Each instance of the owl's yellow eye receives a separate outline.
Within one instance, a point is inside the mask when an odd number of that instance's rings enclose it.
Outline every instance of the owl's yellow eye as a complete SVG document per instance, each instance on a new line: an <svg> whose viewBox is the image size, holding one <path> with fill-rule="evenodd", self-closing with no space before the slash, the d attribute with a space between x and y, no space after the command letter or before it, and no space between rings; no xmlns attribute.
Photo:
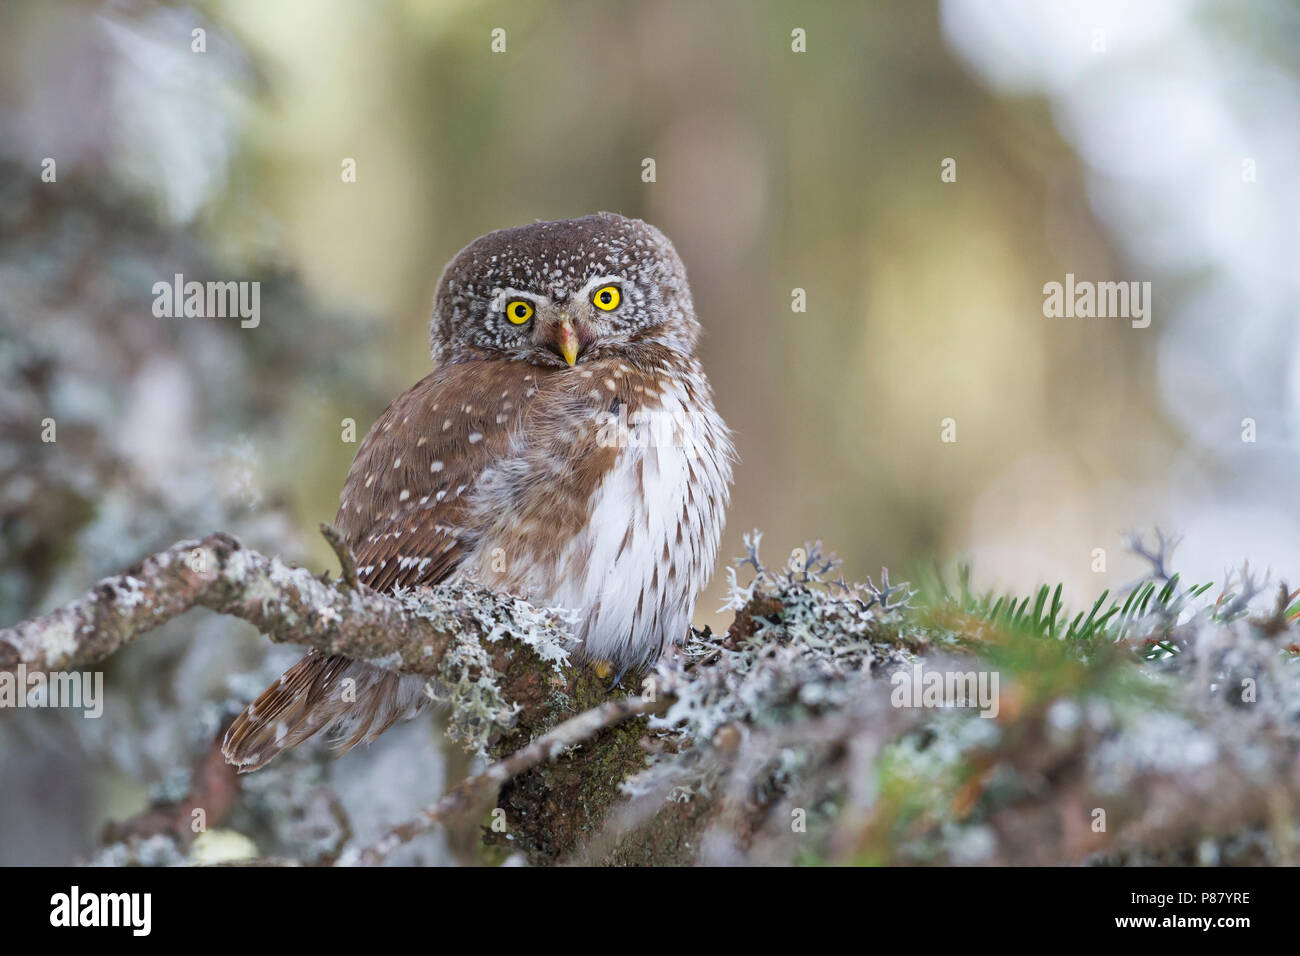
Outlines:
<svg viewBox="0 0 1300 956"><path fill-rule="evenodd" d="M599 288L594 295L592 301L596 307L604 311L612 311L618 307L621 301L621 292L618 286L612 284Z"/></svg>
<svg viewBox="0 0 1300 956"><path fill-rule="evenodd" d="M514 299L507 303L505 313L510 322L517 325L521 325L527 322L534 314L534 308L531 303L521 299Z"/></svg>

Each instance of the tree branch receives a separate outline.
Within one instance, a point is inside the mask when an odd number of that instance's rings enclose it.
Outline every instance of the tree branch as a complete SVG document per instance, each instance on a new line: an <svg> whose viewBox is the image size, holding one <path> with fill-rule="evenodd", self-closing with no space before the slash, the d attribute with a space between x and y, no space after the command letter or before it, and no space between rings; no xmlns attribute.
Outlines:
<svg viewBox="0 0 1300 956"><path fill-rule="evenodd" d="M667 708L668 701L649 701L630 697L609 701L570 718L527 746L490 766L480 774L467 778L412 820L392 828L379 841L341 861L341 865L377 865L399 846L432 829L448 816L472 809L476 804L494 794L505 783L524 772L553 759L569 748L590 740L602 730L635 716L661 712Z"/></svg>
<svg viewBox="0 0 1300 956"><path fill-rule="evenodd" d="M19 664L51 671L73 669L104 659L130 642L196 606L249 621L271 640L313 647L324 653L345 655L391 671L433 676L454 640L469 634L496 645L522 646L520 631L510 628L526 612L534 616L528 626L536 627L539 612L519 600L498 596L487 590L452 585L420 590L404 597L389 596L364 587L328 581L243 547L235 537L219 532L201 540L184 541L137 564L123 574L105 578L79 598L50 613L0 631L0 670L15 670ZM550 622L547 635L560 643L568 637L558 623Z"/></svg>
<svg viewBox="0 0 1300 956"><path fill-rule="evenodd" d="M582 748L564 763L566 773L553 781L542 765L563 750L659 706L633 699L607 702L611 688L584 667L565 666L574 643L561 612L538 609L522 600L460 584L384 594L348 581L346 549L339 553L345 580L335 582L247 549L229 534L217 533L201 540L184 541L102 581L84 595L47 614L0 631L0 671L24 666L51 671L75 669L103 659L194 606L246 620L272 640L304 645L394 671L432 677L451 691L453 736L500 761L483 774L460 786L418 819L398 830L371 855L380 855L498 784L533 774L526 789L502 798L518 846L535 862L548 862L570 851L579 836L595 826L616 796L619 779L645 765L638 727L630 725L604 737L600 748ZM562 833L547 824L544 807L556 799L575 803ZM598 753L603 771L599 774L585 772Z"/></svg>

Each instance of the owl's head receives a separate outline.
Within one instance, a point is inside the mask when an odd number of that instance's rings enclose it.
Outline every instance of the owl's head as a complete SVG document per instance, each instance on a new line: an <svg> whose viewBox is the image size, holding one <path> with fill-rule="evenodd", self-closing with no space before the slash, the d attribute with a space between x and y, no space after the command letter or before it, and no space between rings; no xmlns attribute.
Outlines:
<svg viewBox="0 0 1300 956"><path fill-rule="evenodd" d="M536 223L492 232L469 243L446 267L438 285L431 328L433 358L440 363L453 362L487 352L549 366L572 366L602 355L624 354L638 343L657 343L691 355L699 332L683 264L670 241L651 224L610 213L600 213L576 219Z"/></svg>

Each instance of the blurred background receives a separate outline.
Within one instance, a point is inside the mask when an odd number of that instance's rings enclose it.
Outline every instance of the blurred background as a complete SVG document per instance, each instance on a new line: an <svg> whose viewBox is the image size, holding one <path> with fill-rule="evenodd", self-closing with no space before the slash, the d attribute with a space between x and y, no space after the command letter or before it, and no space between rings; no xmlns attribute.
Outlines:
<svg viewBox="0 0 1300 956"><path fill-rule="evenodd" d="M504 226L610 210L654 222L678 245L706 331L701 354L741 457L721 560L741 554L740 533L760 527L769 559L817 537L843 558L846 578L969 559L978 584L1022 590L1060 580L1075 607L1135 573L1120 536L1152 525L1185 536L1174 565L1191 579L1216 580L1244 560L1284 578L1300 578L1300 340L1300 6L1293 2L824 2L468 2L36 2L12 0L0 8L0 627L48 609L152 551L219 529L318 569L334 564L315 527L332 516L355 445L342 439L348 417L362 434L390 400L430 370L426 323L441 266L473 237ZM98 850L102 827L185 785L190 760L227 713L298 656L232 621L194 613L109 662L106 716L88 722L55 712L0 712L0 863L125 862L122 850ZM285 853L363 835L429 801L466 767L424 720L332 765L309 753L259 777L236 828ZM185 279L262 282L261 323L154 317L152 283ZM1151 322L1044 316L1044 286L1066 278L1152 283ZM436 834L395 862L463 862L471 842ZM720 574L696 614L718 628ZM44 420L57 422L57 442L41 441Z"/></svg>

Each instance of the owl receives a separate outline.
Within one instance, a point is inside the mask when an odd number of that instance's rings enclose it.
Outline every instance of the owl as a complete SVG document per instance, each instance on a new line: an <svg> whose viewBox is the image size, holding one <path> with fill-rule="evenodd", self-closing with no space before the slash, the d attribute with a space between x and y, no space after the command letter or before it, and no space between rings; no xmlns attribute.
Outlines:
<svg viewBox="0 0 1300 956"><path fill-rule="evenodd" d="M612 662L620 671L644 669L688 634L694 604L714 565L729 497L734 449L695 351L700 330L682 262L668 238L646 222L604 212L572 220L544 222L496 231L472 241L447 265L438 284L430 329L435 371L392 402L361 443L343 488L335 524L355 554L361 582L377 590L458 582L479 585L571 612L581 658ZM374 738L428 700L424 679L377 669L358 661L311 651L237 717L223 740L224 756L242 771L253 770L322 729L333 729L340 752Z"/></svg>

